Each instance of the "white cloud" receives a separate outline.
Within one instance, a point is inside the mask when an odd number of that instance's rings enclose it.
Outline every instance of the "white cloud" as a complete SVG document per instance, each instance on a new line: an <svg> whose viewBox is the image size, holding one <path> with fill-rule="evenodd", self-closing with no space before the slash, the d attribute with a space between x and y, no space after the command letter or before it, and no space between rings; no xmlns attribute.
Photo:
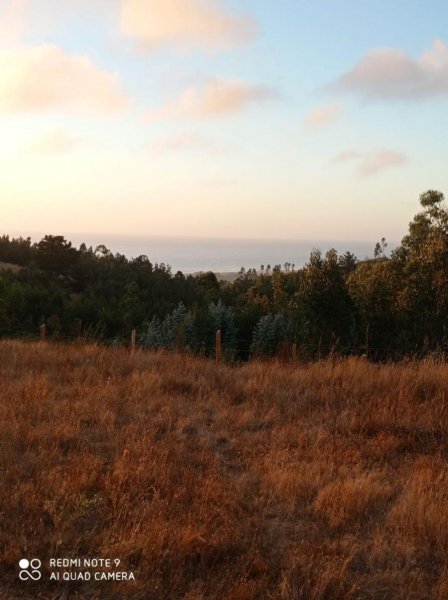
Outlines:
<svg viewBox="0 0 448 600"><path fill-rule="evenodd" d="M25 0L4 0L0 8L0 46L3 47L18 44L22 40L25 28Z"/></svg>
<svg viewBox="0 0 448 600"><path fill-rule="evenodd" d="M373 175L388 169L402 166L407 163L407 157L402 153L386 149L376 151L372 154L365 157L361 162L359 166L359 172L361 176L365 177Z"/></svg>
<svg viewBox="0 0 448 600"><path fill-rule="evenodd" d="M338 91L356 93L368 98L412 100L438 96L448 96L448 46L441 40L435 40L431 48L415 59L403 51L389 48L373 50L358 62L351 70L344 74L329 87Z"/></svg>
<svg viewBox="0 0 448 600"><path fill-rule="evenodd" d="M30 112L54 110L65 110L77 112L111 113L124 109L130 100L122 89L117 75L97 67L88 56L70 54L55 45L46 44L34 47L22 47L0 50L0 112Z"/></svg>
<svg viewBox="0 0 448 600"><path fill-rule="evenodd" d="M313 109L306 117L304 123L307 128L312 129L322 129L327 127L339 120L342 112L340 107L335 104L330 105L320 106Z"/></svg>
<svg viewBox="0 0 448 600"><path fill-rule="evenodd" d="M237 114L252 104L262 102L275 96L275 92L271 87L251 85L241 81L228 81L216 80L208 83L201 87L197 86L190 87L177 98L158 109L149 112L148 117L153 120L172 118L203 119L217 117L225 117Z"/></svg>
<svg viewBox="0 0 448 600"><path fill-rule="evenodd" d="M341 163L359 159L363 157L362 153L359 152L355 150L348 150L350 151L345 151L337 155L332 161L334 163Z"/></svg>
<svg viewBox="0 0 448 600"><path fill-rule="evenodd" d="M141 48L150 50L167 45L172 45L182 48L195 47L208 50L224 49L233 47L249 40L255 35L257 28L252 18L248 16L236 16L224 9L222 2L216 0L123 0L120 19L122 32L126 35L135 39Z"/></svg>
<svg viewBox="0 0 448 600"><path fill-rule="evenodd" d="M372 152L364 153L354 150L343 152L336 156L332 161L335 164L349 162L354 162L357 166L357 172L362 177L368 177L386 170L403 166L408 162L407 156L403 153L388 149L379 149Z"/></svg>

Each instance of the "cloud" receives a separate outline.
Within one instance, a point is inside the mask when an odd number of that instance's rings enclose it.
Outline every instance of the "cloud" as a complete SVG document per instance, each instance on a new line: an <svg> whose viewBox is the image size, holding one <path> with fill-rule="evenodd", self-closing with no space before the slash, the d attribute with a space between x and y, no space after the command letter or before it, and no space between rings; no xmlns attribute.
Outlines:
<svg viewBox="0 0 448 600"><path fill-rule="evenodd" d="M339 163L348 162L354 160L360 159L363 155L359 152L354 150L349 150L351 151L346 151L339 154L331 161L336 164Z"/></svg>
<svg viewBox="0 0 448 600"><path fill-rule="evenodd" d="M124 34L135 39L141 48L151 50L167 45L173 45L184 49L191 47L209 50L228 49L248 41L255 36L257 29L256 24L250 16L235 16L225 10L220 1L216 0L123 0L120 19L121 29Z"/></svg>
<svg viewBox="0 0 448 600"><path fill-rule="evenodd" d="M336 156L332 161L333 164L348 162L357 162L357 171L361 177L368 177L388 169L404 166L408 162L408 158L403 153L388 149L381 149L368 153L362 153L355 150L346 151Z"/></svg>
<svg viewBox="0 0 448 600"><path fill-rule="evenodd" d="M23 47L0 50L0 112L13 113L58 110L80 112L111 113L124 109L130 100L122 89L117 75L97 67L89 57L67 53L57 46L47 44L35 47Z"/></svg>
<svg viewBox="0 0 448 600"><path fill-rule="evenodd" d="M70 153L81 141L81 138L74 136L61 127L55 127L30 142L27 146L28 151L35 154L48 155L58 155Z"/></svg>
<svg viewBox="0 0 448 600"><path fill-rule="evenodd" d="M150 142L146 147L151 154L158 156L174 153L188 151L198 152L207 151L213 151L217 150L217 146L215 142L209 138L192 131L176 134L162 136Z"/></svg>
<svg viewBox="0 0 448 600"><path fill-rule="evenodd" d="M334 104L330 105L320 106L312 110L305 119L304 123L307 128L312 129L321 129L329 126L339 120L342 111L338 105Z"/></svg>
<svg viewBox="0 0 448 600"><path fill-rule="evenodd" d="M0 45L3 47L19 43L23 37L25 26L25 0L5 0L0 8Z"/></svg>
<svg viewBox="0 0 448 600"><path fill-rule="evenodd" d="M208 83L201 87L197 86L190 87L177 98L156 110L149 111L148 116L150 120L155 120L171 118L203 119L217 117L226 117L234 115L242 111L252 104L262 102L275 96L275 90L266 86L256 86L247 84L241 81L228 81L216 80Z"/></svg>
<svg viewBox="0 0 448 600"><path fill-rule="evenodd" d="M415 59L403 51L395 49L377 49L370 52L355 65L351 70L344 74L329 87L335 91L356 93L367 98L394 100L414 100L440 96L448 96L448 47L442 40L435 40L431 48Z"/></svg>
<svg viewBox="0 0 448 600"><path fill-rule="evenodd" d="M361 176L366 177L394 167L399 167L405 165L407 162L407 157L402 153L386 149L376 151L372 154L365 157L361 162L359 166L359 172Z"/></svg>

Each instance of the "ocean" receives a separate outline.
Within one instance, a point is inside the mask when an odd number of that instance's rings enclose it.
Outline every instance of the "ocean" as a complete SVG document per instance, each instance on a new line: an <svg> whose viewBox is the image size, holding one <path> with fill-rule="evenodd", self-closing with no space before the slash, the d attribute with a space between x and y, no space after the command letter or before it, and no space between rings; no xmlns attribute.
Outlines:
<svg viewBox="0 0 448 600"><path fill-rule="evenodd" d="M171 266L173 272L181 271L185 273L191 273L203 271L212 271L220 273L237 272L242 267L259 269L261 265L282 265L286 262L294 264L297 268L305 265L313 249L320 249L323 253L332 248L343 254L347 249L361 259L372 257L375 243L370 241L266 240L216 239L205 239L154 237L136 237L103 235L66 235L77 247L82 242L94 247L103 243L114 253L119 252L130 258L143 254L147 255L152 263L164 263Z"/></svg>

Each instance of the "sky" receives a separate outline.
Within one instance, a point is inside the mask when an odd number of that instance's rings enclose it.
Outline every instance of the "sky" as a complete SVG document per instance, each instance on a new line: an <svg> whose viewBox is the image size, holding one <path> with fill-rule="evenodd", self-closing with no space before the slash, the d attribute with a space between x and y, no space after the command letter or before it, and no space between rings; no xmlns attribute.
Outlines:
<svg viewBox="0 0 448 600"><path fill-rule="evenodd" d="M138 236L173 236L208 238L354 240L401 239L418 208L418 195L429 188L448 192L447 146L448 114L448 5L442 0L379 0L375 2L355 0L109 0L0 0L0 203L2 232L26 235L36 232L69 235L82 234Z"/></svg>

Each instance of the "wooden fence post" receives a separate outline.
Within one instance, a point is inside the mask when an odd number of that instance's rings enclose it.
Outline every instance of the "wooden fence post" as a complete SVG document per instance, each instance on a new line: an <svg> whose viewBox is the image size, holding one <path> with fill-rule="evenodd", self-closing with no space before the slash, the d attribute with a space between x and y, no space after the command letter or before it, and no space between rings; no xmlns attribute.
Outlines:
<svg viewBox="0 0 448 600"><path fill-rule="evenodd" d="M222 357L222 339L221 330L216 331L215 351L215 357L217 362L221 361Z"/></svg>
<svg viewBox="0 0 448 600"><path fill-rule="evenodd" d="M80 318L76 318L74 324L74 329L75 337L79 338L82 334L82 321Z"/></svg>
<svg viewBox="0 0 448 600"><path fill-rule="evenodd" d="M368 358L369 354L369 345L370 329L370 325L369 323L366 327L365 334L365 357Z"/></svg>
<svg viewBox="0 0 448 600"><path fill-rule="evenodd" d="M292 348L292 358L293 362L296 362L297 360L297 344L295 343L293 343Z"/></svg>
<svg viewBox="0 0 448 600"><path fill-rule="evenodd" d="M131 353L132 355L135 351L136 345L136 330L134 329L131 334Z"/></svg>
<svg viewBox="0 0 448 600"><path fill-rule="evenodd" d="M46 325L44 324L43 323L40 327L40 339L41 341L45 341L46 337Z"/></svg>

